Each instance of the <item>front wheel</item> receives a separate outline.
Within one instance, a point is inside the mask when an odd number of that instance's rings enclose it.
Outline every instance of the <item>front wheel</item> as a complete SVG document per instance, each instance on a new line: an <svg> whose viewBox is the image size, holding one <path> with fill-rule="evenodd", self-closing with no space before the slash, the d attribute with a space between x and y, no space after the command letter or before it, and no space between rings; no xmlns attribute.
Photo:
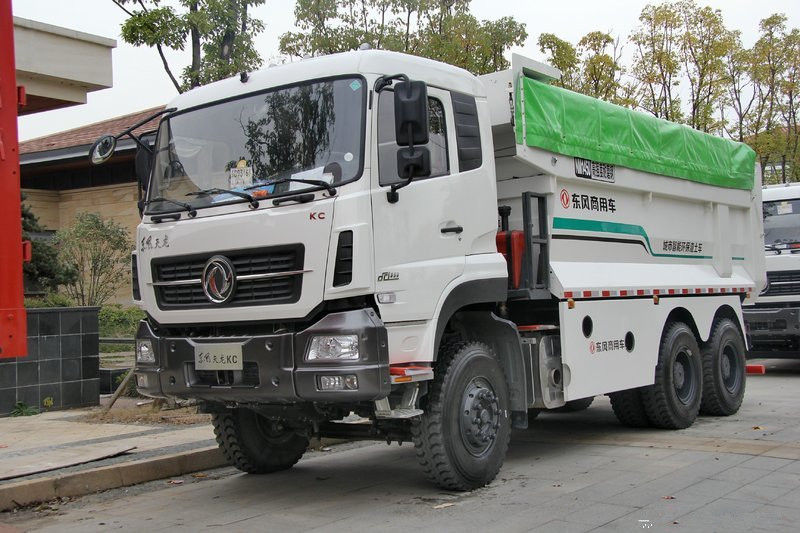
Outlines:
<svg viewBox="0 0 800 533"><path fill-rule="evenodd" d="M249 409L238 408L222 413L215 413L212 418L216 439L220 448L232 465L244 472L255 474L263 474L290 468L300 459L308 446L308 439L287 427L281 422L268 419Z"/></svg>
<svg viewBox="0 0 800 533"><path fill-rule="evenodd" d="M503 463L510 438L509 399L508 385L496 356L487 345L477 342L453 344L442 348L436 368L436 376L422 404L425 413L412 424L412 434L417 456L428 478L439 487L450 490L470 490L487 485L495 478Z"/></svg>
<svg viewBox="0 0 800 533"><path fill-rule="evenodd" d="M741 405L745 390L746 368L746 354L745 343L738 327L732 320L725 318L715 323L710 337L703 350L703 391L700 411L704 414L723 416L728 416L736 413Z"/></svg>

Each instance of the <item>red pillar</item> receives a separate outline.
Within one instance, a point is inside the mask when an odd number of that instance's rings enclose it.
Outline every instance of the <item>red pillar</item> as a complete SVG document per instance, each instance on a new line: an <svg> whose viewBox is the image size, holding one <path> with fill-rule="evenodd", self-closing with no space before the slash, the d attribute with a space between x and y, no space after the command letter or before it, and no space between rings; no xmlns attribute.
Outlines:
<svg viewBox="0 0 800 533"><path fill-rule="evenodd" d="M21 232L20 179L18 148L17 117L18 94L15 75L14 35L11 0L0 0L0 277L0 358L27 356L26 327L26 316L23 304L23 287L22 274L23 252Z"/></svg>

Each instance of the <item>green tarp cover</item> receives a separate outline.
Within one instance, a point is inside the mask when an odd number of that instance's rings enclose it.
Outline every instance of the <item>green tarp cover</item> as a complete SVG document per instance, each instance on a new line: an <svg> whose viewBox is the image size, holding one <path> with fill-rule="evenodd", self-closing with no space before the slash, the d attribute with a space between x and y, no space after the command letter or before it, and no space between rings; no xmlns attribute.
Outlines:
<svg viewBox="0 0 800 533"><path fill-rule="evenodd" d="M521 87L524 99L525 131L524 141L527 145L562 154L727 188L752 189L754 180L755 153L749 146L718 137L568 90L523 77ZM516 137L519 144L523 142L520 100L518 96L516 111Z"/></svg>

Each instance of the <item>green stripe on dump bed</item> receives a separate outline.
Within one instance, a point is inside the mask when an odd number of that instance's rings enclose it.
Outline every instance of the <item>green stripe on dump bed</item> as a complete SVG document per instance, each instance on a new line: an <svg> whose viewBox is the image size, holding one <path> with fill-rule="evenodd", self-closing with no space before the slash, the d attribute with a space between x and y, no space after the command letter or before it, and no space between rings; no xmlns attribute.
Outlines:
<svg viewBox="0 0 800 533"><path fill-rule="evenodd" d="M520 89L524 102L525 144L562 154L727 188L752 190L754 182L755 153L749 146L711 135L600 100L524 77ZM517 143L523 142L519 92L516 113Z"/></svg>

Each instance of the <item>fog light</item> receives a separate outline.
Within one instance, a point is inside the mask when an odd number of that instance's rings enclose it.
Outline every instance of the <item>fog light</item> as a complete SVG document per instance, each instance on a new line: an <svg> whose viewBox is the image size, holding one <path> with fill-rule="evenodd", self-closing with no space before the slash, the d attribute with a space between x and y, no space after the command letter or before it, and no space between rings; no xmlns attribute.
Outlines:
<svg viewBox="0 0 800 533"><path fill-rule="evenodd" d="M358 380L356 375L344 375L346 376L337 375L335 376L319 376L319 389L323 391L352 390L358 389Z"/></svg>
<svg viewBox="0 0 800 533"><path fill-rule="evenodd" d="M147 388L149 387L148 382L148 376L143 374L136 374L136 384L138 388Z"/></svg>
<svg viewBox="0 0 800 533"><path fill-rule="evenodd" d="M307 361L332 360L355 360L359 359L358 335L333 335L331 336L316 336L312 338L306 357Z"/></svg>
<svg viewBox="0 0 800 533"><path fill-rule="evenodd" d="M155 356L152 345L151 341L148 339L137 339L136 344L136 361L140 363L155 363Z"/></svg>

